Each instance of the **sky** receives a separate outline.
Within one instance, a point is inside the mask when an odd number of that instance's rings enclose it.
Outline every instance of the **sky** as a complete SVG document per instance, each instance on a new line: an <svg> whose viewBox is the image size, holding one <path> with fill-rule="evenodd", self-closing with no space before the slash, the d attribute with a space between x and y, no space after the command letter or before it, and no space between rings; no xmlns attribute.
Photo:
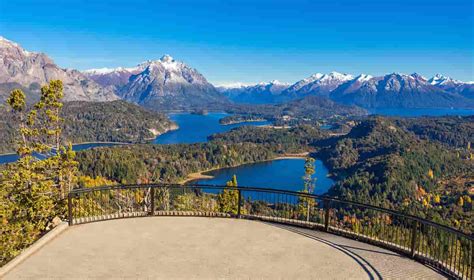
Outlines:
<svg viewBox="0 0 474 280"><path fill-rule="evenodd" d="M127 1L45 0L41 1L13 0L0 0L0 35L19 44L27 50L47 53L60 67L82 69L125 66L130 67L146 60L157 59L166 53L198 70L213 84L225 84L237 82L252 83L277 79L284 82L294 82L317 72L339 71L343 73L381 75L394 72L409 73L416 72L428 77L440 73L465 81L474 81L474 1L470 0L390 0L278 1L243 0L239 1L191 1L143 0Z"/></svg>

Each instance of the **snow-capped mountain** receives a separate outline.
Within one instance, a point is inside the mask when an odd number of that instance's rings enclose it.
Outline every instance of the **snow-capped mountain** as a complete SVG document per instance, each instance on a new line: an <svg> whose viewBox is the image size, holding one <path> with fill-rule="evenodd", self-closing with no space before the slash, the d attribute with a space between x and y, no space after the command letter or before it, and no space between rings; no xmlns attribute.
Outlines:
<svg viewBox="0 0 474 280"><path fill-rule="evenodd" d="M428 82L432 85L438 86L449 85L453 85L462 84L463 82L445 76L441 74L436 74L436 75L429 79Z"/></svg>
<svg viewBox="0 0 474 280"><path fill-rule="evenodd" d="M275 98L291 85L288 83L279 82L278 80L274 80L270 82L263 82L253 85L249 85L237 84L233 86L221 86L216 88L225 95L231 100L237 103L256 103L254 104L275 103Z"/></svg>
<svg viewBox="0 0 474 280"><path fill-rule="evenodd" d="M400 107L411 108L444 107L473 107L473 91L474 85L438 75L430 79L416 73L410 75L395 73L377 77L365 74L361 74L355 77L349 74L343 74L336 72L325 74L317 73L290 86L274 94L267 92L262 95L262 88L266 89L265 84L253 86L240 86L232 88L221 89L230 99L236 102L255 103L282 103L308 96L327 96L335 101L347 104L352 104L368 108L373 107L389 107L393 108Z"/></svg>
<svg viewBox="0 0 474 280"><path fill-rule="evenodd" d="M452 93L457 93L467 98L474 99L474 84L472 83L459 81L441 74L436 74L435 76L428 80L430 84Z"/></svg>
<svg viewBox="0 0 474 280"><path fill-rule="evenodd" d="M194 69L181 62L174 60L170 55L166 55L158 60L144 62L140 65L144 70L138 74L130 76L128 83L119 89L118 93L123 99L140 104L147 107L155 109L182 109L211 107L216 104L221 104L227 102L226 98L214 88L214 86L207 81L204 76Z"/></svg>
<svg viewBox="0 0 474 280"><path fill-rule="evenodd" d="M467 107L474 106L474 102L456 93L449 92L432 84L424 77L415 73L410 75L396 73L392 73L381 77L374 77L370 78L362 75L353 80L347 82L338 87L330 94L330 98L335 101L347 104L352 104L368 108L380 107L391 108L413 108L458 107Z"/></svg>
<svg viewBox="0 0 474 280"><path fill-rule="evenodd" d="M118 98L111 89L104 88L78 71L71 69L65 69L59 68L46 54L26 51L16 43L8 40L0 36L0 99L6 98L13 88L22 88L28 96L28 100L38 99L40 87L52 80L62 80L64 87L64 99L67 101L77 100L86 101L103 101L116 100Z"/></svg>
<svg viewBox="0 0 474 280"><path fill-rule="evenodd" d="M82 73L76 70L60 68L45 54L26 51L17 44L0 36L0 100L6 98L12 89L21 88L26 92L29 100L38 98L41 86L54 79L62 80L64 85L65 100L102 101L115 100L121 98L154 109L182 110L207 108L221 109L231 100L240 103L280 103L311 96L328 96L334 101L368 107L474 107L474 84L460 81L438 74L429 79L415 73L410 75L394 73L378 77L363 74L356 76L334 72L326 74L317 73L291 85L275 81L250 85L242 85L215 88L196 70L166 54L160 60L147 61L130 68L121 67L112 69L105 68L87 70Z"/></svg>
<svg viewBox="0 0 474 280"><path fill-rule="evenodd" d="M322 96L328 96L330 93L332 91L340 85L348 81L353 79L352 75L335 72L332 72L327 74L316 73L311 76L296 83L285 90L284 94L289 95L293 95L300 96L310 94Z"/></svg>
<svg viewBox="0 0 474 280"><path fill-rule="evenodd" d="M124 85L128 83L130 76L140 73L144 70L141 64L137 66L129 68L117 67L119 68L109 68L91 69L83 71L84 75L93 80L99 84L104 87L112 86L117 88Z"/></svg>

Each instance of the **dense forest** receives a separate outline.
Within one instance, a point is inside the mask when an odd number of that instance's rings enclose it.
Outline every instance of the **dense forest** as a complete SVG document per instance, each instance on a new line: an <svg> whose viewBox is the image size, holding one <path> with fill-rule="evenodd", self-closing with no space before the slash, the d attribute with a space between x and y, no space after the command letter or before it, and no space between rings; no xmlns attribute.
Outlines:
<svg viewBox="0 0 474 280"><path fill-rule="evenodd" d="M80 171L89 176L103 176L119 182L175 182L194 172L270 159L280 154L308 151L325 162L336 182L329 192L330 195L404 211L472 232L472 189L474 185L474 160L468 147L460 148L451 147L442 142L427 140L432 133L431 129L427 128L421 132L412 132L412 126L424 124L425 120L420 118L420 124L415 124L413 119L411 126L400 125L401 119L373 117L357 123L347 135L331 136L330 132L308 125L299 126L287 129L278 129L259 127L241 127L226 133L212 135L208 144L154 146L147 145L129 146L125 148L102 148L79 153ZM458 131L468 124L468 118L461 118L452 123L451 130L446 130L444 139L453 139L460 136Z"/></svg>
<svg viewBox="0 0 474 280"><path fill-rule="evenodd" d="M306 123L314 123L321 120L346 118L350 117L367 115L367 111L361 107L344 105L334 102L327 98L315 96L307 96L307 97L286 103L270 105L256 105L232 104L225 109L227 113L235 114L236 117L229 116L224 122L229 122L243 118L245 116L252 118L262 118L273 122L278 125L292 125Z"/></svg>
<svg viewBox="0 0 474 280"><path fill-rule="evenodd" d="M422 139L437 141L453 147L464 148L470 143L474 143L474 116L456 117L458 116L448 116L444 117L431 117L409 118L400 118L396 119L396 124L414 133Z"/></svg>
<svg viewBox="0 0 474 280"><path fill-rule="evenodd" d="M328 195L394 209L442 223L469 233L473 233L474 157L471 145L474 136L473 117L406 118L365 117L347 119L338 118L339 127L324 131L311 122L294 124L289 128L261 127L240 127L227 132L210 136L208 143L163 145L135 144L117 147L96 148L76 153L62 143L62 138L79 141L105 141L144 142L155 133L161 133L172 127L173 123L163 115L149 112L121 101L106 103L68 103L63 107L59 101L62 95L62 83L56 81L44 87L38 107L27 107L22 91L14 91L8 101L15 115L5 108L1 108L7 117L0 123L3 145L13 147L14 131L22 137L18 151L21 157L17 163L0 166L0 205L3 225L0 243L5 249L0 256L0 263L5 263L53 226L55 219L65 218L64 196L73 188L115 184L156 183L180 183L192 173L273 159L280 155L307 152L323 161L337 183L329 190ZM217 196L201 196L209 201L214 200L221 209L227 209L226 199L224 193ZM44 160L37 160L33 154L48 152L51 146L59 147L59 152ZM259 202L246 203L243 211L251 211L254 207L266 211L274 211L270 206L259 206ZM190 197L184 196L178 200L178 209L188 209ZM230 185L237 185L234 177ZM305 165L306 172L313 170Z"/></svg>
<svg viewBox="0 0 474 280"><path fill-rule="evenodd" d="M74 143L89 142L114 142L143 143L171 129L177 128L175 124L167 118L164 114L148 111L138 106L122 101L115 101L111 102L69 102L64 104L62 115L64 120L63 129L63 138ZM16 127L19 120L5 107L0 107L0 113L4 116L0 122L0 153L11 152L15 152L15 139Z"/></svg>
<svg viewBox="0 0 474 280"><path fill-rule="evenodd" d="M155 183L162 182L167 183L178 182L186 178L189 174L210 169L229 167L261 161L269 160L281 155L282 151L278 146L268 144L244 143L226 144L214 142L199 144L155 145L132 145L121 147L113 147L93 149L78 153L79 170L84 174L93 177L101 176L123 183ZM297 151L304 151L304 145Z"/></svg>
<svg viewBox="0 0 474 280"><path fill-rule="evenodd" d="M316 156L322 158L337 180L337 184L330 189L329 194L347 199L400 210L468 231L473 232L472 199L473 195L472 190L474 183L474 163L468 149L451 149L441 144L420 139L430 134L427 130L418 136L396 125L396 121L386 118L371 118L354 127L347 135L328 140L328 145L320 148ZM464 125L461 120L456 126Z"/></svg>

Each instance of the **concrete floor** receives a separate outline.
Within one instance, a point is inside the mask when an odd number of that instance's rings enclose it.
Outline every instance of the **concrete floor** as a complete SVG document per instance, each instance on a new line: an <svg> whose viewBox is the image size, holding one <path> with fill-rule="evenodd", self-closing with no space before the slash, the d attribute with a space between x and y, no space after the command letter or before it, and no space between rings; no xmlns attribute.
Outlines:
<svg viewBox="0 0 474 280"><path fill-rule="evenodd" d="M148 217L116 220L73 226L57 237L7 274L5 279L71 279L75 278L118 279L135 279L139 278L158 279L346 279L416 278L435 279L443 277L427 267L389 251L373 246L322 232L264 223L256 221L219 218L176 217Z"/></svg>

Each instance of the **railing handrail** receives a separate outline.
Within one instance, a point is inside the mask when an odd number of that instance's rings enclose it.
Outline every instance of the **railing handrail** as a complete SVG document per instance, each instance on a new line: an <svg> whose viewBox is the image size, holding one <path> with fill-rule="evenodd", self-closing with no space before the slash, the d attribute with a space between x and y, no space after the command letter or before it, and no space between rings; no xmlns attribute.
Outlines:
<svg viewBox="0 0 474 280"><path fill-rule="evenodd" d="M474 242L474 238L473 234L467 234L461 231L442 224L437 223L420 217L373 205L353 201L325 195L318 195L301 192L278 189L244 186L232 187L223 185L201 184L174 184L158 183L156 184L131 184L111 185L88 188L80 188L70 191L69 196L98 191L121 189L159 188L181 188L200 189L202 188L219 190L224 189L246 191L251 191L273 193L309 197L322 200L344 203L369 209L375 210L410 219L426 224L440 228L461 236Z"/></svg>

